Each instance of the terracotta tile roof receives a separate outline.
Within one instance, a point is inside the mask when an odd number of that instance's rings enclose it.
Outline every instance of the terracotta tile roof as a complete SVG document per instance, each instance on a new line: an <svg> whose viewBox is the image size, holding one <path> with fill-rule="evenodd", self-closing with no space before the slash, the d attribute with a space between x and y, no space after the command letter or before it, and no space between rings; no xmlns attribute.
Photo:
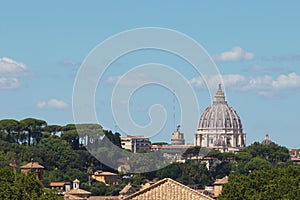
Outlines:
<svg viewBox="0 0 300 200"><path fill-rule="evenodd" d="M77 189L73 189L65 193L68 195L80 195L78 194L83 195L81 194L86 195L91 195L91 192L89 192L85 190L79 188Z"/></svg>
<svg viewBox="0 0 300 200"><path fill-rule="evenodd" d="M27 163L27 164L20 167L22 169L44 169L44 166L41 165L37 162L31 162Z"/></svg>
<svg viewBox="0 0 300 200"><path fill-rule="evenodd" d="M68 195L66 199L69 200L86 200L86 198L72 195Z"/></svg>
<svg viewBox="0 0 300 200"><path fill-rule="evenodd" d="M118 193L122 194L123 193L127 193L127 192L132 186L129 184L127 185Z"/></svg>
<svg viewBox="0 0 300 200"><path fill-rule="evenodd" d="M50 185L50 187L63 187L65 185L70 185L70 182L51 182Z"/></svg>
<svg viewBox="0 0 300 200"><path fill-rule="evenodd" d="M151 145L151 149L185 149L193 147L193 145Z"/></svg>
<svg viewBox="0 0 300 200"><path fill-rule="evenodd" d="M292 161L296 162L300 162L300 158L291 158Z"/></svg>
<svg viewBox="0 0 300 200"><path fill-rule="evenodd" d="M107 176L108 175L113 176L117 176L117 174L110 172L102 171L98 170L100 171L97 171L93 174L96 176L102 176L106 175Z"/></svg>
<svg viewBox="0 0 300 200"><path fill-rule="evenodd" d="M101 175L110 175L117 176L117 174L109 172L102 172Z"/></svg>
<svg viewBox="0 0 300 200"><path fill-rule="evenodd" d="M119 196L91 196L87 199L90 200L119 200L122 198Z"/></svg>
<svg viewBox="0 0 300 200"><path fill-rule="evenodd" d="M139 138L137 139L142 138L147 138L149 137L141 136L132 136L128 135L126 136L122 136L123 139L130 138Z"/></svg>
<svg viewBox="0 0 300 200"><path fill-rule="evenodd" d="M145 189L139 191L135 193L124 198L124 200L142 200L146 199L165 200L174 200L172 199L181 200L213 200L211 197L207 196L196 191L184 185L169 178L166 178L162 180L157 182Z"/></svg>
<svg viewBox="0 0 300 200"><path fill-rule="evenodd" d="M125 194L130 190L134 190L130 183L126 185L119 193L120 194Z"/></svg>

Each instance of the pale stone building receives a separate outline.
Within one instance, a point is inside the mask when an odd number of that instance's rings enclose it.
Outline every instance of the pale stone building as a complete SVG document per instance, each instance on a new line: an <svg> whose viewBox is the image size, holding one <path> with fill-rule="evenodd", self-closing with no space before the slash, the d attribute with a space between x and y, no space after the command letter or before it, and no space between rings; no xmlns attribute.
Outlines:
<svg viewBox="0 0 300 200"><path fill-rule="evenodd" d="M223 187L224 184L228 183L228 176L226 176L220 179L216 179L216 181L214 183L214 197L217 197L221 194Z"/></svg>
<svg viewBox="0 0 300 200"><path fill-rule="evenodd" d="M123 149L127 149L135 153L141 151L145 151L150 150L151 146L151 143L148 137L140 136L122 136L121 139L121 145Z"/></svg>
<svg viewBox="0 0 300 200"><path fill-rule="evenodd" d="M179 131L180 125L178 125L177 128L177 130L172 133L172 137L171 142L172 145L185 145L185 143L184 134Z"/></svg>
<svg viewBox="0 0 300 200"><path fill-rule="evenodd" d="M245 147L246 143L246 135L243 131L242 123L239 116L235 110L227 104L227 101L225 101L225 96L220 84L218 89L214 98L213 104L207 108L203 113L200 118L198 127L194 142L196 146L206 147L211 148L215 148L221 150L227 151L231 148L236 148Z"/></svg>
<svg viewBox="0 0 300 200"><path fill-rule="evenodd" d="M69 182L52 182L50 183L50 187L51 189L55 189L57 190L59 195L64 194L66 192L70 191L71 187L71 183Z"/></svg>
<svg viewBox="0 0 300 200"><path fill-rule="evenodd" d="M64 193L64 200L85 200L89 199L90 195L91 197L91 192L81 189L80 188L80 181L77 179L76 178L73 182L73 188L70 190Z"/></svg>

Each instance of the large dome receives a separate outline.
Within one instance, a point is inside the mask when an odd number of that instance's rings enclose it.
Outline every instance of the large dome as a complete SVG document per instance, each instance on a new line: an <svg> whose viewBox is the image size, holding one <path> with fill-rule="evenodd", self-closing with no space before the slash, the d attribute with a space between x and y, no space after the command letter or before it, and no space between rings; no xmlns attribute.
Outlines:
<svg viewBox="0 0 300 200"><path fill-rule="evenodd" d="M226 103L224 94L221 88L221 86L219 86L219 88L215 96L215 98L213 104L207 108L206 109L203 113L200 118L198 129L205 130L205 129L209 130L230 130L234 133L242 132L242 124L239 116L235 110Z"/></svg>
<svg viewBox="0 0 300 200"><path fill-rule="evenodd" d="M226 103L224 93L222 89L220 84L218 89L214 98L213 104L206 109L200 117L199 124L197 132L195 136L195 145L199 146L208 147L214 147L218 146L227 147L241 147L245 146L246 135L243 133L243 129L241 121L239 116L235 110Z"/></svg>

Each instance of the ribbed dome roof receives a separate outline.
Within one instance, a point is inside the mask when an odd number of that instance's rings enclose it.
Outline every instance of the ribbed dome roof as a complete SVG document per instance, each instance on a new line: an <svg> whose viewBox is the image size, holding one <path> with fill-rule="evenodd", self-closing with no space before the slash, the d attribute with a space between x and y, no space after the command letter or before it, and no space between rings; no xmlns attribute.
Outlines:
<svg viewBox="0 0 300 200"><path fill-rule="evenodd" d="M237 113L233 108L229 106L225 100L225 96L220 83L219 87L218 91L217 91L212 105L207 108L206 109L203 113L200 118L198 129L199 130L209 130L213 131L222 130L226 130L226 132L241 133L243 132L242 128L242 124L240 118Z"/></svg>

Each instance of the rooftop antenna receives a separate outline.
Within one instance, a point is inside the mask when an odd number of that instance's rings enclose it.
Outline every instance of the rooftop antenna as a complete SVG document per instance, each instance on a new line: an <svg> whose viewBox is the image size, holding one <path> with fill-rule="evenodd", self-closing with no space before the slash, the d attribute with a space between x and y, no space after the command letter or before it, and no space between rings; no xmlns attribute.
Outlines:
<svg viewBox="0 0 300 200"><path fill-rule="evenodd" d="M175 94L175 90L173 88L173 128L175 132L176 124L176 117L175 110L176 112L175 107L175 98L176 98Z"/></svg>

